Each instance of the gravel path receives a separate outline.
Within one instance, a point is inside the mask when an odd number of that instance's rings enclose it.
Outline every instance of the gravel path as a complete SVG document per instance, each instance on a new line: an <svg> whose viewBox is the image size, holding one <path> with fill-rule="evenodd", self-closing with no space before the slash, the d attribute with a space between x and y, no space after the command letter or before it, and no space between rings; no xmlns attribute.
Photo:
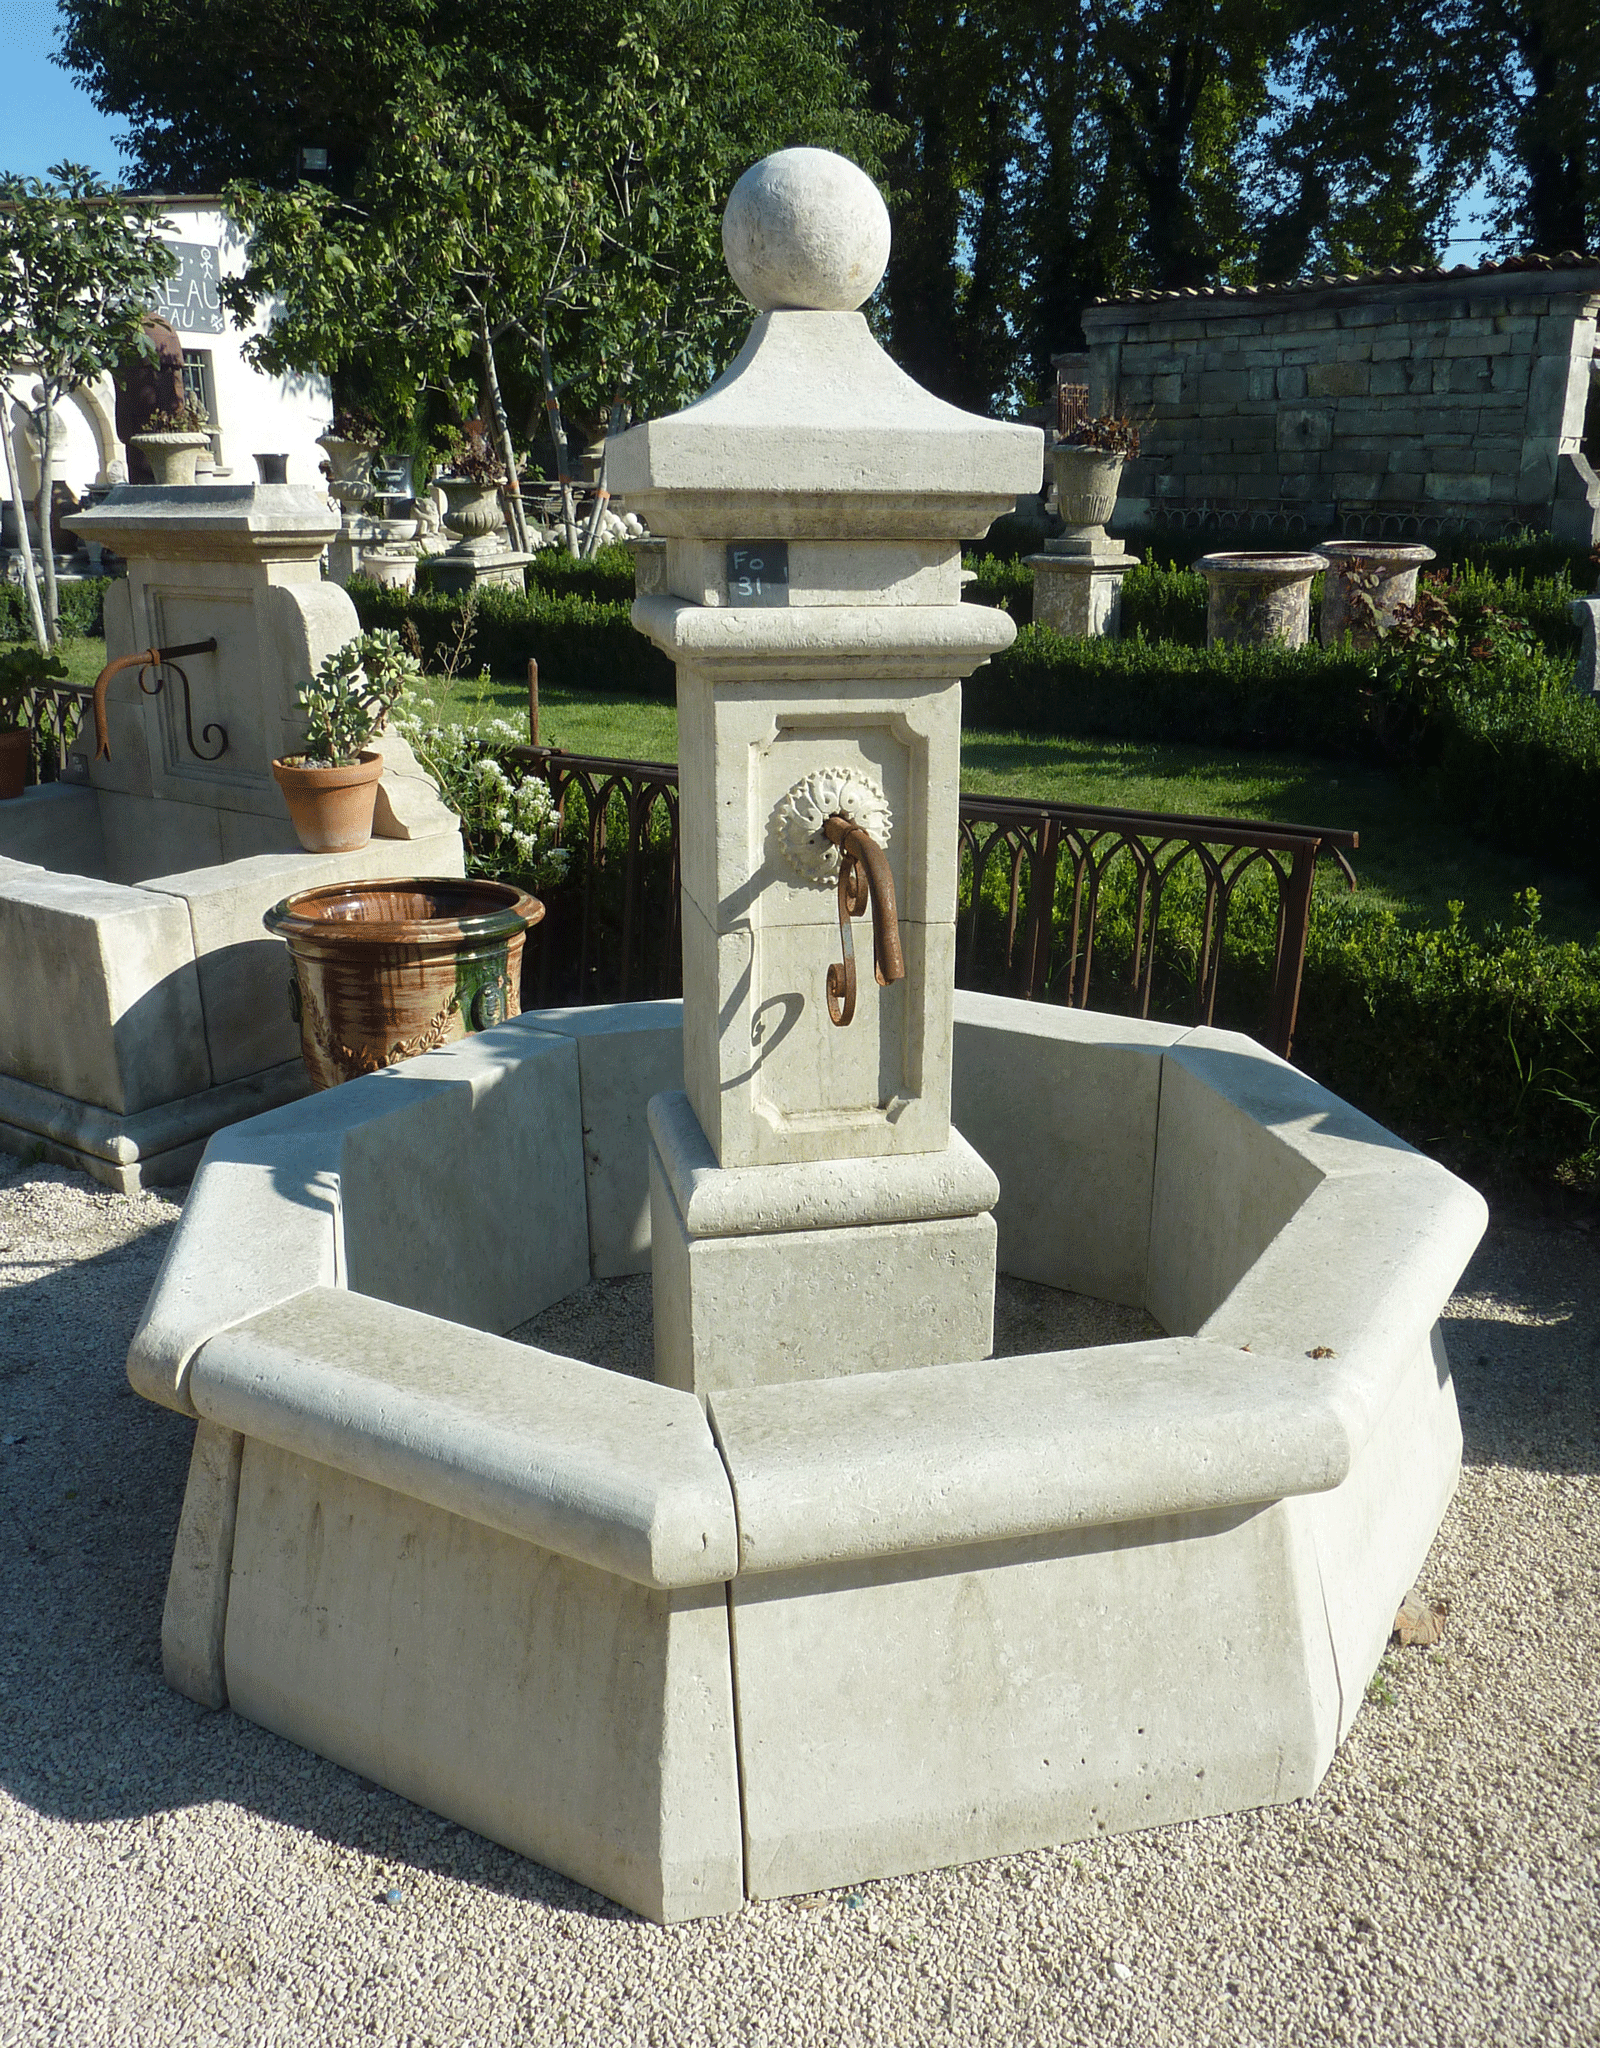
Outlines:
<svg viewBox="0 0 1600 2048"><path fill-rule="evenodd" d="M1161 2044L1583 2044L1600 2040L1600 1233L1497 1224L1448 1311L1469 1465L1421 1583L1450 1613L1438 1648L1389 1653L1355 1729L1316 1798L1297 1805L755 1907L724 1921L665 1931L227 1714L211 1715L165 1690L159 1671L159 1618L190 1427L130 1395L121 1358L177 1209L161 1194L121 1199L57 1168L0 1171L0 1525L7 1569L0 1618L0 2043L119 2044L548 2044L1010 2043Z"/></svg>

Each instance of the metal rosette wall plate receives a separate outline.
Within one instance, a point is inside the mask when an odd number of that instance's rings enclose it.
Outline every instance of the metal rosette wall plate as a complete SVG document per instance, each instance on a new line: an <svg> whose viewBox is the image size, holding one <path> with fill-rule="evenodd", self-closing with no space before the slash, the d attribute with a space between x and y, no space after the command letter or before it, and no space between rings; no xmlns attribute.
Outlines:
<svg viewBox="0 0 1600 2048"><path fill-rule="evenodd" d="M824 837L822 828L828 816L843 814L865 829L881 846L888 846L892 830L892 814L883 788L869 777L847 767L817 769L792 786L775 806L772 821L775 837L786 863L806 885L822 889L837 885L840 862L839 849Z"/></svg>

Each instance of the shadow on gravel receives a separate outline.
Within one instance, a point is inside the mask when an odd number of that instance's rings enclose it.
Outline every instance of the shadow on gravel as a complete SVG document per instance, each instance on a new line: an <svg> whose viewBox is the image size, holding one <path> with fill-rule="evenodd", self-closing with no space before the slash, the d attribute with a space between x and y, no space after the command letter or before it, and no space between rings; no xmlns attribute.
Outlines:
<svg viewBox="0 0 1600 2048"><path fill-rule="evenodd" d="M1600 1472L1600 1248L1591 1233L1547 1228L1493 1228L1469 1267L1444 1325L1462 1423L1465 1463L1571 1475Z"/></svg>

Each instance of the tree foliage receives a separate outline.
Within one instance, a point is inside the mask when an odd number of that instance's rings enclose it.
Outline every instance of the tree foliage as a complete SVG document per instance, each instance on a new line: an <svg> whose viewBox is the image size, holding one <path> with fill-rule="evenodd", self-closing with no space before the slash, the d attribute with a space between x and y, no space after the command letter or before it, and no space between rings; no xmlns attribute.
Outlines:
<svg viewBox="0 0 1600 2048"><path fill-rule="evenodd" d="M43 473L44 640L53 646L58 638L58 603L49 535L53 408L63 398L115 367L131 350L147 348L140 323L176 264L171 248L161 239L159 208L129 201L85 167L63 162L50 167L48 178L0 176L0 372L29 374L44 392L37 418Z"/></svg>
<svg viewBox="0 0 1600 2048"><path fill-rule="evenodd" d="M562 335L562 375L588 380L581 405L598 407L621 354L617 322L637 318L639 388L684 389L725 338L715 301L726 298L711 237L708 276L680 208L714 213L737 171L767 148L801 140L837 147L885 170L896 235L882 306L894 349L915 376L958 403L1006 403L1047 382L1050 353L1074 345L1083 304L1117 290L1286 280L1315 271L1439 259L1466 190L1486 179L1500 245L1554 250L1600 244L1600 10L1576 0L1401 0L1354 12L1339 0L730 0L516 0L488 11L459 0L326 0L313 12L286 0L63 0L65 61L105 110L131 116L130 159L146 182L210 189L231 176L283 187L300 142L331 149L331 189L350 201L395 141L394 114L429 79L485 133L495 104L607 252L585 256L581 281L549 301ZM647 275L625 285L622 247ZM684 315L697 294L707 299L703 324ZM668 161L676 123L683 163Z"/></svg>

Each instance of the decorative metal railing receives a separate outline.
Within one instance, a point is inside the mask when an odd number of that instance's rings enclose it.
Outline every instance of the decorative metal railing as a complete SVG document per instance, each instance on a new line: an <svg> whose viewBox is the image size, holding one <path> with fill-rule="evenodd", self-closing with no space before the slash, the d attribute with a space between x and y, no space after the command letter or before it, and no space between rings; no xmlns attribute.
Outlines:
<svg viewBox="0 0 1600 2048"><path fill-rule="evenodd" d="M1155 1010L1201 1023L1214 1020L1231 922L1270 920L1270 967L1258 1032L1271 1048L1287 1057L1292 1046L1318 859L1331 858L1354 887L1348 854L1358 843L1354 831L968 795L961 799L957 983L1083 1007L1091 1004L1148 1017ZM523 747L514 757L547 780L561 814L573 868L566 883L547 895L547 918L529 941L524 1001L541 1006L672 995L681 992L678 788L675 767Z"/></svg>

